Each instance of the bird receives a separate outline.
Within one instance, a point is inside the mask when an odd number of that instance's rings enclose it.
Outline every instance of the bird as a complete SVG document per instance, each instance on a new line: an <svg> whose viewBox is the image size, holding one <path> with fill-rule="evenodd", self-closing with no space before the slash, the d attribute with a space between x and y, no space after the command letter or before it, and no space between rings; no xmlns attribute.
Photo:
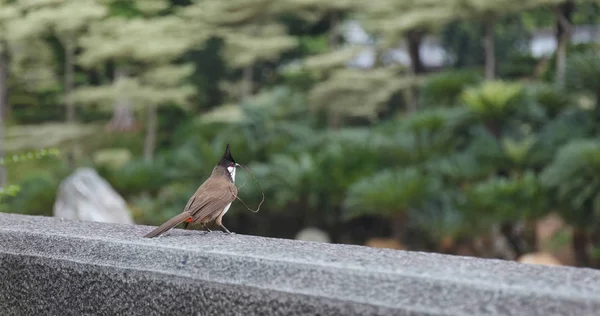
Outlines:
<svg viewBox="0 0 600 316"><path fill-rule="evenodd" d="M147 238L152 238L160 235L185 221L184 230L189 223L199 223L210 232L212 231L204 224L214 221L221 230L228 234L232 234L222 223L222 219L229 209L236 198L238 191L235 182L236 169L239 165L232 157L229 144L227 144L224 153L213 170L210 176L196 191L188 201L182 213L178 214L144 236Z"/></svg>

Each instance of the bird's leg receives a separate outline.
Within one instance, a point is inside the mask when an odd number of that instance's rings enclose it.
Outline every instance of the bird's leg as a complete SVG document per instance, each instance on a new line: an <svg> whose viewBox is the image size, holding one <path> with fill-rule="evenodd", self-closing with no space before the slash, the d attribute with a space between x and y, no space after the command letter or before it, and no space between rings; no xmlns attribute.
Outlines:
<svg viewBox="0 0 600 316"><path fill-rule="evenodd" d="M202 227L206 229L208 232L212 232L212 230L208 228L205 224L206 223L201 223Z"/></svg>
<svg viewBox="0 0 600 316"><path fill-rule="evenodd" d="M187 229L187 228L189 224L189 222L184 222L183 229Z"/></svg>
<svg viewBox="0 0 600 316"><path fill-rule="evenodd" d="M217 218L215 222L219 227L222 231L228 234L232 234L231 233L222 223L222 215L218 217Z"/></svg>

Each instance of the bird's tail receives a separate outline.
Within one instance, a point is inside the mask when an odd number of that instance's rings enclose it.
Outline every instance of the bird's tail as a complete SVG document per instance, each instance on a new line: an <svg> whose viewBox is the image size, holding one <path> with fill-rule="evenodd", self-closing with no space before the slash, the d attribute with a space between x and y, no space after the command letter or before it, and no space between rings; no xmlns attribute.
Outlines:
<svg viewBox="0 0 600 316"><path fill-rule="evenodd" d="M146 238L150 238L155 237L167 231L190 218L191 216L188 212L184 212L170 219L149 233L144 236Z"/></svg>

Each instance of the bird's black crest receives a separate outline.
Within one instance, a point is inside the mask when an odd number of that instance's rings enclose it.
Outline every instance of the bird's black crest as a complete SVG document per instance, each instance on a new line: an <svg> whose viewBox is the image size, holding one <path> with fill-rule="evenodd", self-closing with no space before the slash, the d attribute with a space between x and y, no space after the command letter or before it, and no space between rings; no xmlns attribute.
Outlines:
<svg viewBox="0 0 600 316"><path fill-rule="evenodd" d="M226 147L223 157L220 159L219 164L220 165L226 167L227 167L232 163L236 164L235 163L235 161L232 156L231 153L229 144L227 144Z"/></svg>

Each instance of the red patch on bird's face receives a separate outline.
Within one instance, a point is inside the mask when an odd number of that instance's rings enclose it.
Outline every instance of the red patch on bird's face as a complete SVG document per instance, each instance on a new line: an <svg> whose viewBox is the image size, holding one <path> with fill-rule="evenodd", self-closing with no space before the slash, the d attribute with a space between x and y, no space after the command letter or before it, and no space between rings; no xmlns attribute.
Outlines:
<svg viewBox="0 0 600 316"><path fill-rule="evenodd" d="M189 223L193 221L193 219L194 218L190 217L186 219L186 220L184 221Z"/></svg>

